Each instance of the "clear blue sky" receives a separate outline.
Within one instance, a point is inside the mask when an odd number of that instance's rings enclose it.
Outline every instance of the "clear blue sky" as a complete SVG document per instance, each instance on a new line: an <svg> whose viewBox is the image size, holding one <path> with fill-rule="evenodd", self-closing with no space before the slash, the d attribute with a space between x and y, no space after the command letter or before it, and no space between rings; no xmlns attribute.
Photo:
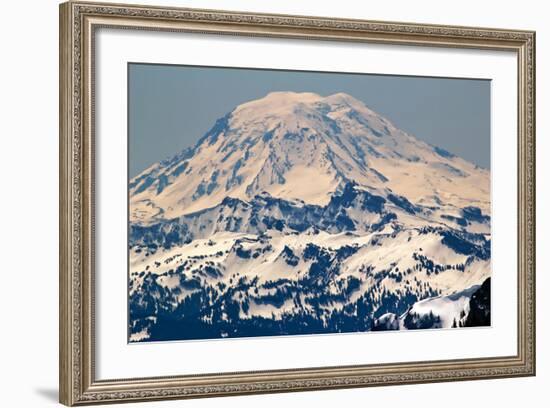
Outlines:
<svg viewBox="0 0 550 408"><path fill-rule="evenodd" d="M169 157L186 147L193 145L208 130L212 127L216 119L223 116L241 103L260 98L273 91L313 92L325 96L339 92L345 92L362 101L373 110L386 117L400 128L427 142L443 148L485 168L490 168L490 81L484 80L391 76L358 74L308 72L141 64L131 63L129 67L129 176L133 177L155 162Z"/></svg>

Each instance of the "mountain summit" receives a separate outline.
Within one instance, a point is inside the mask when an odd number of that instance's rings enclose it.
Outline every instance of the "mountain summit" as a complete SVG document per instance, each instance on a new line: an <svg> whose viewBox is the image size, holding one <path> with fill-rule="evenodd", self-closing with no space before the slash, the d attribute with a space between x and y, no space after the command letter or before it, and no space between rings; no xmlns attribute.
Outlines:
<svg viewBox="0 0 550 408"><path fill-rule="evenodd" d="M263 191L276 198L323 206L327 204L335 192L339 192L350 182L383 195L394 192L404 196L414 204L445 206L450 211L472 205L488 213L490 185L489 172L442 149L428 144L399 129L388 120L370 109L362 102L342 92L325 97L312 93L273 92L260 99L244 103L218 120L193 148L184 150L170 159L156 163L130 181L131 222L144 225L185 215L218 205L227 197L249 201Z"/></svg>

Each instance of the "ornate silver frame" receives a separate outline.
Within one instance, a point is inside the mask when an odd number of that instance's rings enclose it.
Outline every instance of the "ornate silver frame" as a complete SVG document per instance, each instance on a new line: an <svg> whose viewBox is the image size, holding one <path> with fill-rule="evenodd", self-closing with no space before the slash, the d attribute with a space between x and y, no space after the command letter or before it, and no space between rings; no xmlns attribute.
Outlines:
<svg viewBox="0 0 550 408"><path fill-rule="evenodd" d="M308 17L242 13L236 12L77 2L60 4L60 402L70 405L293 391L526 376L535 375L535 32L525 31ZM237 373L167 377L97 380L94 373L94 261L93 238L94 188L93 171L93 59L94 33L97 27L107 27L236 35L369 42L405 45L421 45L514 51L517 55L518 67L518 266L518 349L516 355L487 358L373 365L364 365Z"/></svg>

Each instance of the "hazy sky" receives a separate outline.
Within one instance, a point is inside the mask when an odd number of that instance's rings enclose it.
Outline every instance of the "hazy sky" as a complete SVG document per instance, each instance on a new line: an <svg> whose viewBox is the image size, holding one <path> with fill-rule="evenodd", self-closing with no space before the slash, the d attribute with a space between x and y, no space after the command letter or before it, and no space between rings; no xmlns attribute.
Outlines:
<svg viewBox="0 0 550 408"><path fill-rule="evenodd" d="M397 126L420 139L443 148L485 168L490 168L490 80L458 79L308 72L138 64L131 63L129 67L129 176L133 177L155 162L169 157L186 147L193 145L208 130L214 125L216 119L223 116L241 103L260 98L273 91L313 92L325 96L340 92L347 93L363 102L373 110L387 118Z"/></svg>

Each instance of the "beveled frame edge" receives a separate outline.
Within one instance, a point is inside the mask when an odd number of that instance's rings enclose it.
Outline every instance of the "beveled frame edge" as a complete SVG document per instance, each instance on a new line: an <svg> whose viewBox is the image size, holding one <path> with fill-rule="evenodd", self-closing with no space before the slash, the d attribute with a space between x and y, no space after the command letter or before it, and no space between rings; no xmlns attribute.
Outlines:
<svg viewBox="0 0 550 408"><path fill-rule="evenodd" d="M510 30L281 15L241 13L235 12L71 1L60 5L60 179L60 271L59 382L61 403L71 405L296 391L525 376L535 375L535 43L535 33L531 31ZM121 28L212 33L236 35L356 41L516 51L518 58L518 351L516 356L423 362L202 375L106 380L94 380L93 255L93 114L93 36L95 28L105 26Z"/></svg>

